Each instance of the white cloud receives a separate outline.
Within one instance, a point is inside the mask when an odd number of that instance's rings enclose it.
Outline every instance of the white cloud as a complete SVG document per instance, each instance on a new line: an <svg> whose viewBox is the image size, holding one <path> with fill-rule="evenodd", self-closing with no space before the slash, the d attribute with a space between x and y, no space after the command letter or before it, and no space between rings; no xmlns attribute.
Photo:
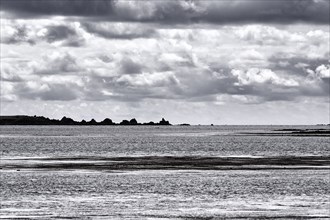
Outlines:
<svg viewBox="0 0 330 220"><path fill-rule="evenodd" d="M148 73L145 72L140 74L134 75L124 75L118 78L117 81L118 83L122 84L122 83L126 84L126 83L131 86L139 86L144 87L142 86L157 87L161 87L170 85L174 85L180 82L178 80L175 76L173 72L168 72Z"/></svg>
<svg viewBox="0 0 330 220"><path fill-rule="evenodd" d="M251 68L253 69L249 69L246 71L235 69L234 68L231 72L232 74L237 77L240 84L247 85L255 83L269 83L282 86L298 86L299 84L295 80L291 79L287 79L279 77L276 73L269 69L263 69Z"/></svg>
<svg viewBox="0 0 330 220"><path fill-rule="evenodd" d="M299 43L303 43L306 42L306 38L303 34L299 33L290 32L286 30L281 30L276 28L272 26L258 25L247 25L249 26L245 26L237 28L236 27L235 33L240 39L250 41L258 44L265 45L281 45L285 44L285 45L291 42Z"/></svg>
<svg viewBox="0 0 330 220"><path fill-rule="evenodd" d="M310 70L312 69L307 69L307 71L310 75L310 76L318 78L318 79L323 78L330 78L330 65L325 65L323 64L319 66L314 70L316 71Z"/></svg>
<svg viewBox="0 0 330 220"><path fill-rule="evenodd" d="M247 104L265 106L272 102L295 102L312 97L323 103L328 94L329 65L325 61L329 55L328 39L329 34L324 27L300 26L247 25L239 26L232 25L222 26L213 24L177 25L160 25L145 23L138 23L79 21L41 20L17 21L7 25L5 41L1 42L1 78L5 85L2 89L2 100L14 103L20 103L27 99L32 103L41 101L63 102L62 106L69 109L70 103L83 102L116 103L116 114L135 112L131 106L147 103L150 108L158 104L160 109L166 109L168 102L175 108L183 105L188 106L184 111L188 112L188 108L210 108L210 110L196 110L196 114L210 114L216 118L216 108L237 105L242 108ZM27 34L21 36L17 34L21 26ZM141 115L147 107L136 107ZM77 42L79 47L67 47L71 43ZM58 105L53 105L58 111L58 115L63 114ZM10 45L8 39L13 39ZM80 110L76 108L72 113ZM151 112L150 115L159 115Z"/></svg>
<svg viewBox="0 0 330 220"><path fill-rule="evenodd" d="M330 65L322 65L316 68L316 73L319 77L324 78L330 78Z"/></svg>
<svg viewBox="0 0 330 220"><path fill-rule="evenodd" d="M53 52L51 53L43 56L42 60L38 62L39 61L33 61L29 63L29 67L32 68L33 74L42 75L54 75L76 73L80 71L82 71L82 69L79 65L76 60L70 53L65 53Z"/></svg>
<svg viewBox="0 0 330 220"><path fill-rule="evenodd" d="M1 30L2 34L1 39L1 43L10 44L16 44L27 43L33 45L42 43L47 42L54 46L61 47L61 46L76 47L83 46L92 36L84 30L81 26L79 22L67 22L55 20L56 21L50 21L28 20L30 21L22 20L16 20L14 21L6 19L3 19L1 23Z"/></svg>
<svg viewBox="0 0 330 220"><path fill-rule="evenodd" d="M310 31L306 34L310 43L315 45L318 46L322 46L328 44L329 46L330 37L329 32L326 32L322 30L312 30L314 31Z"/></svg>
<svg viewBox="0 0 330 220"><path fill-rule="evenodd" d="M229 61L229 66L232 68L258 68L267 67L268 64L266 55L264 55L260 52L255 50L256 49L250 49L241 52L237 54L235 58Z"/></svg>

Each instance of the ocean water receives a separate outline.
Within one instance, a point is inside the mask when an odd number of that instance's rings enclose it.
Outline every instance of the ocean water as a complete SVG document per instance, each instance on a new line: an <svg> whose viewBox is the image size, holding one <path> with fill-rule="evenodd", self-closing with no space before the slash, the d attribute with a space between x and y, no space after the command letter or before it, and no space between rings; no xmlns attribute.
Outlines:
<svg viewBox="0 0 330 220"><path fill-rule="evenodd" d="M135 126L131 127L107 126L0 126L1 174L0 192L1 200L0 218L57 219L79 218L94 219L215 219L231 218L235 219L248 218L303 218L330 219L330 198L329 137L319 136L263 135L245 133L275 132L274 130L291 128L296 129L313 129L325 127L307 126L160 126ZM235 158L244 158L242 166L236 166L232 169L215 166L196 165L196 168L186 167L185 161L192 158L221 158L226 161L231 161ZM305 157L312 161L298 166L283 166L279 169L265 164L261 166L251 166L248 158L283 158L279 161ZM149 167L160 160L164 161L156 167ZM319 157L316 166L313 159ZM172 166L177 159L181 162ZM139 158L132 162L130 158ZM171 159L170 166L166 161Z"/></svg>

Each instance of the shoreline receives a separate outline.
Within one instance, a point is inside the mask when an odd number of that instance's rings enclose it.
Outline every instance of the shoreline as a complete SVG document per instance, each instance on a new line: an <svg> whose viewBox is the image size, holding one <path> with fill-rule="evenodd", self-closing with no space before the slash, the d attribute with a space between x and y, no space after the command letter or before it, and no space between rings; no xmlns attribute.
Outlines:
<svg viewBox="0 0 330 220"><path fill-rule="evenodd" d="M47 158L43 158L7 159L1 161L0 168L2 171L7 170L33 169L38 170L94 170L125 171L132 170L239 170L294 169L330 169L330 156L299 156L293 157L289 156L269 157L207 157L187 156L183 157L165 156L144 156L140 157L69 157Z"/></svg>

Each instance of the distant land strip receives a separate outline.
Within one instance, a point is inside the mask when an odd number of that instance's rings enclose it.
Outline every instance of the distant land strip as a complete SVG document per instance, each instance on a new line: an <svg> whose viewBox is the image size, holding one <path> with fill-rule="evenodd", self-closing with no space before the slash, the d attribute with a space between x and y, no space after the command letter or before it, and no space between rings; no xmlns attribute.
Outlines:
<svg viewBox="0 0 330 220"><path fill-rule="evenodd" d="M163 125L171 125L171 123L163 118L158 122L154 122L152 121L144 123L140 123L134 118L130 120L123 120L119 123L114 123L111 119L107 118L100 122L97 122L94 118L89 121L81 120L83 121L76 121L70 118L64 116L61 120L54 119L50 119L42 116L32 116L18 115L16 116L0 116L0 125L131 125L158 125L156 126ZM185 125L189 125L187 124L182 124Z"/></svg>

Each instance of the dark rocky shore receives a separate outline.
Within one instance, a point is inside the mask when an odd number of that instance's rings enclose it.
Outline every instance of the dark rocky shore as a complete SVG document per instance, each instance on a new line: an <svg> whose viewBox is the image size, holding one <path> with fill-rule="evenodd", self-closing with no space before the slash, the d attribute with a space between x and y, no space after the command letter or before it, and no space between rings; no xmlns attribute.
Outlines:
<svg viewBox="0 0 330 220"><path fill-rule="evenodd" d="M128 125L132 126L137 125L171 125L169 121L167 121L163 118L160 122L155 122L151 121L146 123L140 123L134 118L130 120L123 120L119 123L114 123L111 119L107 118L100 122L97 122L93 119L89 121L81 120L83 121L74 121L73 119L66 117L64 117L60 120L55 119L51 119L41 116L0 116L0 125L89 125L87 126L94 125Z"/></svg>
<svg viewBox="0 0 330 220"><path fill-rule="evenodd" d="M187 169L206 170L249 170L272 169L330 169L330 156L289 156L267 157L209 157L187 156L178 157L174 156L142 156L140 157L79 157L39 158L11 159L4 160L1 164L1 169L54 169L58 170L75 169L83 169L116 171L135 170L183 170Z"/></svg>
<svg viewBox="0 0 330 220"><path fill-rule="evenodd" d="M330 137L330 130L329 128L326 128L322 129L282 129L274 130L271 132L245 132L239 133L243 135L247 135L266 136L319 136Z"/></svg>

